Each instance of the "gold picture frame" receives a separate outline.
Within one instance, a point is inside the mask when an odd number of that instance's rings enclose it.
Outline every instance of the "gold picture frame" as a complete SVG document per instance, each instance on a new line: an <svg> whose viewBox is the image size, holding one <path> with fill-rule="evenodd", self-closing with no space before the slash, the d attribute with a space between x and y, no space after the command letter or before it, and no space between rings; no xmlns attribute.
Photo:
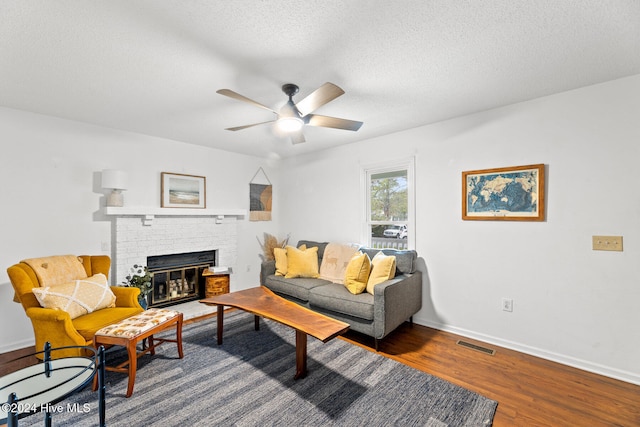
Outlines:
<svg viewBox="0 0 640 427"><path fill-rule="evenodd" d="M173 173L161 172L161 207L166 208L206 208L206 177L200 176Z"/></svg>
<svg viewBox="0 0 640 427"><path fill-rule="evenodd" d="M462 220L517 221L545 221L545 164L540 164L479 170L462 172Z"/></svg>

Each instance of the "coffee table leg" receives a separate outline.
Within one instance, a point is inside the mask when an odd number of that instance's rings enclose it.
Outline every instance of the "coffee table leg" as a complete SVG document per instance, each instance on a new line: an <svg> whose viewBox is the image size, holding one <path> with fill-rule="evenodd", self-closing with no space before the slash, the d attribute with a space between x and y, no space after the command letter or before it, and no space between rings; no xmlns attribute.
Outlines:
<svg viewBox="0 0 640 427"><path fill-rule="evenodd" d="M296 373L294 379L298 379L306 377L307 372L307 334L299 330L296 330Z"/></svg>
<svg viewBox="0 0 640 427"><path fill-rule="evenodd" d="M222 305L217 305L217 343L218 345L222 345L223 339L223 318L224 306Z"/></svg>
<svg viewBox="0 0 640 427"><path fill-rule="evenodd" d="M258 315L254 315L254 328L256 331L260 330L260 317Z"/></svg>

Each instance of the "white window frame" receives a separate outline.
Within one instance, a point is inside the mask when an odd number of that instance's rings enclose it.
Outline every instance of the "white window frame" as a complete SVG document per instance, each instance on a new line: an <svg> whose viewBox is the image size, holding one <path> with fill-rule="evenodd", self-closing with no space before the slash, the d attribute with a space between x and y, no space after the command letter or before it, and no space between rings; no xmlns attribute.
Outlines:
<svg viewBox="0 0 640 427"><path fill-rule="evenodd" d="M369 165L362 165L361 170L362 219L361 240L367 246L371 246L371 225L376 225L380 221L371 221L370 208L371 208L370 197L370 184L372 175L388 172L403 170L407 170L407 212L408 220L405 222L408 228L407 241L407 245L408 249L415 249L416 245L415 206L415 157L413 157ZM383 223L394 223L387 221L383 221Z"/></svg>

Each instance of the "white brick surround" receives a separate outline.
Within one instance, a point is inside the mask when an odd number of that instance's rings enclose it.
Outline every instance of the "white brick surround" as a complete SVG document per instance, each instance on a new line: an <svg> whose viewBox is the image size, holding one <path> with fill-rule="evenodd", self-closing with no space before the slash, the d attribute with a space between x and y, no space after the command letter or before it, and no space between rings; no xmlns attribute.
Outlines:
<svg viewBox="0 0 640 427"><path fill-rule="evenodd" d="M138 216L116 216L114 230L115 249L113 255L115 259L112 265L112 284L118 284L123 282L131 267L135 264L146 265L147 256L172 254L208 250L218 250L218 265L223 266L234 267L237 261L237 219L233 217L226 217L222 220L212 216L156 216L151 225L145 225L143 220Z"/></svg>

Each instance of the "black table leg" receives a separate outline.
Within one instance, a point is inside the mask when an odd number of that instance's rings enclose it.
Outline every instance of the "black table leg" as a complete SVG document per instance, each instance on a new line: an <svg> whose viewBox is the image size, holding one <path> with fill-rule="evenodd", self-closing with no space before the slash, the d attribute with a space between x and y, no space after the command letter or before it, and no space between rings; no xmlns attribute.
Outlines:
<svg viewBox="0 0 640 427"><path fill-rule="evenodd" d="M98 374L99 401L99 413L100 427L106 427L105 402L106 388L104 376L105 376L105 351L104 346L100 346L98 351L99 357L99 365L100 363Z"/></svg>

